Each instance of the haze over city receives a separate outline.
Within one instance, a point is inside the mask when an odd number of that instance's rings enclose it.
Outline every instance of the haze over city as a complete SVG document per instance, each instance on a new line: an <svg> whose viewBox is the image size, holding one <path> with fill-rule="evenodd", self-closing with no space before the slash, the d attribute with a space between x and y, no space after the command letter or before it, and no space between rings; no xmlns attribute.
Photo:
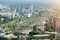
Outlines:
<svg viewBox="0 0 60 40"><path fill-rule="evenodd" d="M60 40L60 0L0 0L0 40Z"/></svg>

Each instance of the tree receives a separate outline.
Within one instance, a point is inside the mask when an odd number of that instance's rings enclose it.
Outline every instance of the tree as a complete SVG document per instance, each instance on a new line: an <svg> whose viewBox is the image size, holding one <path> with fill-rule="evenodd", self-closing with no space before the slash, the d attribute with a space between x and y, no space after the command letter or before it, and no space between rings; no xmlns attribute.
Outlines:
<svg viewBox="0 0 60 40"><path fill-rule="evenodd" d="M9 39L4 37L0 37L0 40L11 40Z"/></svg>
<svg viewBox="0 0 60 40"><path fill-rule="evenodd" d="M37 25L33 26L33 31L36 31L37 30L36 26Z"/></svg>
<svg viewBox="0 0 60 40"><path fill-rule="evenodd" d="M50 34L50 40L53 40L55 38L55 34Z"/></svg>
<svg viewBox="0 0 60 40"><path fill-rule="evenodd" d="M35 35L40 33L37 31L37 26L35 26L37 25L33 26L33 31L29 32L29 35Z"/></svg>
<svg viewBox="0 0 60 40"><path fill-rule="evenodd" d="M23 33L17 32L12 33L16 36L18 36L22 34Z"/></svg>
<svg viewBox="0 0 60 40"><path fill-rule="evenodd" d="M60 40L60 36L59 38L58 36L56 40Z"/></svg>
<svg viewBox="0 0 60 40"><path fill-rule="evenodd" d="M49 24L45 24L46 28L45 26L45 31L49 31L50 32L54 31L52 25L48 23Z"/></svg>

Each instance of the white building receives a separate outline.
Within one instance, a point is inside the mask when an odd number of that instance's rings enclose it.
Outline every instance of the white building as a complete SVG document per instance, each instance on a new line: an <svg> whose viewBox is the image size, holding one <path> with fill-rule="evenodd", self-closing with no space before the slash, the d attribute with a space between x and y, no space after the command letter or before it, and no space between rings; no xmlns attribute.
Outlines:
<svg viewBox="0 0 60 40"><path fill-rule="evenodd" d="M4 30L0 30L0 36L1 36L5 35L5 31Z"/></svg>
<svg viewBox="0 0 60 40"><path fill-rule="evenodd" d="M32 13L28 13L23 15L26 17L31 17L32 15Z"/></svg>
<svg viewBox="0 0 60 40"><path fill-rule="evenodd" d="M1 23L3 20L4 22L4 18L0 18Z"/></svg>
<svg viewBox="0 0 60 40"><path fill-rule="evenodd" d="M16 8L14 11L10 11L10 10L11 9L6 6L4 6L0 5L0 15L4 16L8 18L12 18L16 16L16 15L20 15L17 13L16 12Z"/></svg>
<svg viewBox="0 0 60 40"><path fill-rule="evenodd" d="M17 36L12 35L14 34L10 34L8 35L4 35L4 37L9 38L17 38Z"/></svg>

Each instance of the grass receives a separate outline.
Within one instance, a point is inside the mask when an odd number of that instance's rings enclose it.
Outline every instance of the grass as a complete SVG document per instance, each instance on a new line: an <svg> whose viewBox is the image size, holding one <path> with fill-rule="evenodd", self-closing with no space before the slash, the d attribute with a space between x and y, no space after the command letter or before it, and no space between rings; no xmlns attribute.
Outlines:
<svg viewBox="0 0 60 40"><path fill-rule="evenodd" d="M20 18L14 18L14 19L3 22L0 22L0 26L1 25L5 24L3 25L9 25L10 24L11 25L15 23L17 19L18 20Z"/></svg>
<svg viewBox="0 0 60 40"><path fill-rule="evenodd" d="M32 20L36 18L40 17L40 15L33 15L33 16L29 18L24 18L26 17L22 18L18 18L18 16L16 19L16 17L13 19L8 21L2 22L0 22L0 25L4 25L2 24L7 25L11 25L15 24L19 25L17 24L22 24L30 20ZM19 19L21 19L21 21L24 21L22 23L18 22L17 23L15 22Z"/></svg>

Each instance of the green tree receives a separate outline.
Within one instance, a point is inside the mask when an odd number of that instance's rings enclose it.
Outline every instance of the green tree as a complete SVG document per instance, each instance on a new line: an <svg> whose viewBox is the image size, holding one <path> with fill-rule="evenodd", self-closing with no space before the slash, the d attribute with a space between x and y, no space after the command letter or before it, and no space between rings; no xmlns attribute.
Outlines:
<svg viewBox="0 0 60 40"><path fill-rule="evenodd" d="M59 38L58 36L56 40L60 40L60 36Z"/></svg>
<svg viewBox="0 0 60 40"><path fill-rule="evenodd" d="M22 34L23 33L17 32L12 33L16 36L18 36Z"/></svg>
<svg viewBox="0 0 60 40"><path fill-rule="evenodd" d="M50 34L50 40L53 40L55 38L55 34Z"/></svg>
<svg viewBox="0 0 60 40"><path fill-rule="evenodd" d="M50 32L54 31L53 28L53 26L52 25L48 23L49 24L45 24L46 28L45 26L45 31L49 31Z"/></svg>
<svg viewBox="0 0 60 40"><path fill-rule="evenodd" d="M37 25L33 26L33 31L36 31L37 30L36 26Z"/></svg>
<svg viewBox="0 0 60 40"><path fill-rule="evenodd" d="M0 37L0 40L11 40L9 39L4 37Z"/></svg>

